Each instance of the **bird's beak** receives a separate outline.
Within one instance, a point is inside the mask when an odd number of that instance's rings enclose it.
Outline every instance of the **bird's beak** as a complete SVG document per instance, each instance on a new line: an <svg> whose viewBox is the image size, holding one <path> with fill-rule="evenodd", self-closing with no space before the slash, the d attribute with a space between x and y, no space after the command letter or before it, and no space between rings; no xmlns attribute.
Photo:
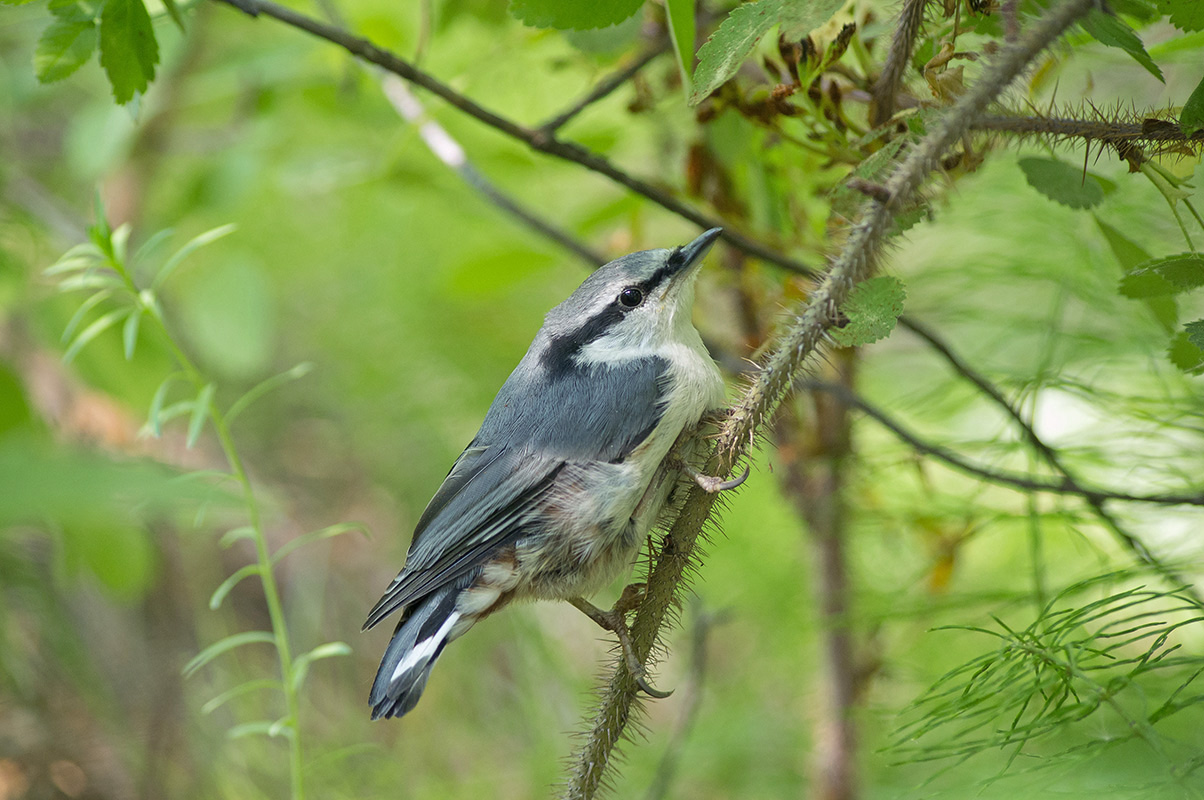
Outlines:
<svg viewBox="0 0 1204 800"><path fill-rule="evenodd" d="M665 296L668 296L672 289L688 276L695 274L695 270L722 232L721 228L716 227L708 230L691 242L678 248L677 253L680 258L679 264L666 285Z"/></svg>
<svg viewBox="0 0 1204 800"><path fill-rule="evenodd" d="M721 228L716 227L706 231L690 243L679 248L683 262L682 272L684 272L701 261L722 232Z"/></svg>

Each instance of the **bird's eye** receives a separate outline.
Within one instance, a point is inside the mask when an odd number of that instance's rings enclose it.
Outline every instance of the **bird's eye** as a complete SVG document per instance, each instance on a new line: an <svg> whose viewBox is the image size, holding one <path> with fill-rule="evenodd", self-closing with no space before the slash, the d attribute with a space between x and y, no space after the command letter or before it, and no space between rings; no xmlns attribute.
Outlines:
<svg viewBox="0 0 1204 800"><path fill-rule="evenodd" d="M618 298L621 305L627 308L634 308L640 305L644 299L644 294L639 288L633 287L627 287L622 290Z"/></svg>

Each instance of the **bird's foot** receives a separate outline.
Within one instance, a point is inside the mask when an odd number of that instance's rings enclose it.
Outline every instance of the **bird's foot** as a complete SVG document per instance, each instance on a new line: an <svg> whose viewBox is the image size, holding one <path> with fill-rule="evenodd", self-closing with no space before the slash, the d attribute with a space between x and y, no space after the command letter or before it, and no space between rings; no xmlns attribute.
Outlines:
<svg viewBox="0 0 1204 800"><path fill-rule="evenodd" d="M621 597L609 611L602 610L580 597L568 599L570 603L601 627L615 634L622 650L625 663L637 686L648 695L657 698L666 698L673 692L657 690L648 683L645 670L635 651L625 617L626 612L634 609L642 600L646 588L644 584L633 584L626 587Z"/></svg>
<svg viewBox="0 0 1204 800"><path fill-rule="evenodd" d="M727 480L714 476L706 475L682 460L679 465L680 469L691 477L693 481L705 491L711 494L737 488L745 482L750 474L750 468L746 467L745 471L737 478Z"/></svg>

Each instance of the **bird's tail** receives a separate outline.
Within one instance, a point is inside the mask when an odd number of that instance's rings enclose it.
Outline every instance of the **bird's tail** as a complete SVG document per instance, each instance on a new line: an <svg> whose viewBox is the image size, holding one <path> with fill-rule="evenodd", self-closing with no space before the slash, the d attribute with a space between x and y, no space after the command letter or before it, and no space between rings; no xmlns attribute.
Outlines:
<svg viewBox="0 0 1204 800"><path fill-rule="evenodd" d="M372 719L402 716L414 708L424 689L431 670L462 616L456 609L456 601L460 591L457 586L450 586L435 592L412 606L399 624L384 655L370 693L369 701L373 708Z"/></svg>

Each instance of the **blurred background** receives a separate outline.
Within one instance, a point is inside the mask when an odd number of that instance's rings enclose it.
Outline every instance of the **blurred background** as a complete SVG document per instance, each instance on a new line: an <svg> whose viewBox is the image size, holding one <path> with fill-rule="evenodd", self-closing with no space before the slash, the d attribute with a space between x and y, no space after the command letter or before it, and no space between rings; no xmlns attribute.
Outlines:
<svg viewBox="0 0 1204 800"><path fill-rule="evenodd" d="M210 425L190 448L187 414L150 436L146 416L175 362L169 339L145 325L128 360L120 330L105 330L65 364L63 332L85 295L59 292L44 270L87 236L98 192L110 224L129 223L131 249L171 228L157 265L195 236L232 222L237 230L188 256L159 294L170 334L209 379L223 408L264 379L305 362L309 372L261 397L231 424L274 548L324 526L357 521L366 529L300 546L275 568L295 652L344 641L350 656L315 661L299 694L307 789L316 797L540 797L553 792L611 654L609 639L569 605L510 607L447 649L418 708L402 720L368 723L367 690L392 625L360 635L361 620L402 564L413 525L549 310L588 274L584 263L496 207L435 156L383 95L376 77L332 45L218 4L196 4L184 35L165 18L155 22L163 57L157 80L132 106L117 106L95 61L60 83L38 84L29 65L47 14L37 3L0 11L0 571L0 798L282 797L289 793L285 742L247 724L284 714L278 691L248 691L212 710L205 704L233 687L279 675L274 649L255 644L223 654L185 679L188 660L228 634L271 628L260 584L244 580L211 612L213 590L256 555L249 540L220 540L248 522L238 491L204 472L229 469ZM1167 631L1174 668L1109 672L1075 686L1052 734L1028 745L957 749L978 733L898 731L932 711L910 705L943 675L1004 646L992 635L942 625L1027 628L1064 589L1073 608L1143 586L1158 594L1178 587L1148 571L1081 497L1022 493L952 471L854 413L851 454L842 458L848 612L839 617L852 642L855 797L1200 796L1204 721L1197 706L1202 630L1193 624ZM1150 255L1187 249L1163 196L1110 153L1087 162L1103 196L1089 212L1059 204L1031 188L1012 148L980 143L986 163L952 166L929 188L926 217L900 237L884 269L907 285L906 313L930 326L1022 409L1086 482L1136 494L1201 490L1200 382L1166 360L1167 333L1148 304L1116 293L1124 268L1104 226ZM792 484L817 446L815 397L800 392L753 458L749 482L729 500L653 683L676 694L648 704L615 782L614 797L813 797L833 723L821 560ZM664 54L611 96L587 108L562 133L815 266L839 247L843 213L831 192L851 169L823 148L788 146L815 131L768 127L728 109L705 119L683 103L677 66ZM412 58L460 92L528 126L553 116L659 36L659 5L603 32L568 33L524 27L498 2L447 0L410 4L357 0L336 9L348 28ZM689 241L698 229L575 165L536 154L427 95L419 99L495 186L606 257ZM1015 425L919 337L899 330L887 341L816 364L820 378L844 365L859 392L924 438L994 468L1041 469ZM1176 31L1160 22L1142 31L1167 80L1159 83L1121 51L1075 36L1012 99L1024 103L1181 105L1199 80L1199 49L1156 48ZM697 320L739 393L748 364L807 283L719 245L700 280ZM1113 521L1191 582L1201 579L1200 514L1187 506L1113 504ZM882 51L894 11L891 3L858 3L850 70ZM1200 615L1161 594L1130 612L1165 625ZM999 687L1031 686L1034 708L1057 694L1021 670ZM1022 708L1019 700L984 729L1005 730ZM1199 297L1182 296L1182 320L1200 318ZM1191 159L1163 162L1175 175L1190 175ZM1116 658L1138 657L1155 642L1142 639ZM1019 155L1050 156L1044 145L1027 143ZM1081 147L1057 156L1081 169ZM742 76L755 94L764 72Z"/></svg>

